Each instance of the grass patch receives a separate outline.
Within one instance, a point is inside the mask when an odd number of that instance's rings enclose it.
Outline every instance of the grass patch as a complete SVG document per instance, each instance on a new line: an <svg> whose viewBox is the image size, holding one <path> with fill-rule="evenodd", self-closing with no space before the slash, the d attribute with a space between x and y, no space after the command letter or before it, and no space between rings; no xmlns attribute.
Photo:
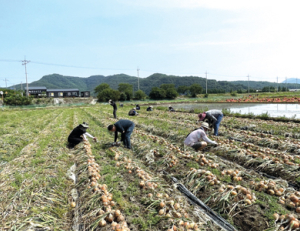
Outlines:
<svg viewBox="0 0 300 231"><path fill-rule="evenodd" d="M280 215L284 214L283 215L290 213L290 211L286 209L278 203L278 198L274 196L271 196L263 192L260 192L256 191L255 193L257 197L256 203L259 204L263 205L266 208L264 212L265 212L265 216L270 220L273 221L275 220L273 214L276 213L280 214Z"/></svg>
<svg viewBox="0 0 300 231"><path fill-rule="evenodd" d="M194 168L199 169L200 167L200 166L197 162L191 161L187 163L186 166L190 168Z"/></svg>

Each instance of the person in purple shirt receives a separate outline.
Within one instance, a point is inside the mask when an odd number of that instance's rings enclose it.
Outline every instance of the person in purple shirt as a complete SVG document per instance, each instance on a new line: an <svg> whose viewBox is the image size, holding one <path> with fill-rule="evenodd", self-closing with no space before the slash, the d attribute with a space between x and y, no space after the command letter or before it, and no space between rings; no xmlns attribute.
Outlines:
<svg viewBox="0 0 300 231"><path fill-rule="evenodd" d="M132 133L135 126L135 125L132 121L123 119L122 119L115 123L116 124L110 125L108 127L108 131L113 132L115 132L115 137L114 142L116 142L118 137L118 132L122 133L121 134L121 140L126 148L131 149L131 146L130 137Z"/></svg>

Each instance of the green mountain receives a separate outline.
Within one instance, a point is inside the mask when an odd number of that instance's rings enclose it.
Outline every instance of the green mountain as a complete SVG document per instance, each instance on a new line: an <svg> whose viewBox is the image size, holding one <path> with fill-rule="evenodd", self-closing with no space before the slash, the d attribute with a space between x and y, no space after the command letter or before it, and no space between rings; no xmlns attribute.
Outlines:
<svg viewBox="0 0 300 231"><path fill-rule="evenodd" d="M265 87L269 87L270 86L275 88L276 90L278 86L283 87L287 87L290 89L296 89L300 88L300 84L293 83L279 83L264 81L249 81L249 87L250 89L254 89L256 90L261 89ZM247 87L248 90L248 81L231 81L231 83L238 85L243 85ZM300 83L300 81L298 82Z"/></svg>
<svg viewBox="0 0 300 231"><path fill-rule="evenodd" d="M124 74L120 74L108 76L99 75L91 76L87 78L67 76L63 76L58 74L52 74L50 75L43 76L40 80L30 83L29 86L44 86L49 89L72 88L77 88L81 91L90 91L93 95L94 91L94 88L100 84L105 83L109 84L111 88L116 89L118 88L119 83L128 83L134 85L134 91L138 90L138 78ZM139 83L141 91L142 89L148 95L153 87L158 87L162 84L167 84L171 83L175 85L176 89L179 86L189 86L195 83L199 83L205 92L206 79L201 77L192 76L188 76L182 77L157 73L145 78L139 78ZM213 89L216 90L220 90L228 92L231 90L244 90L248 89L248 81L235 81L231 82L227 81L218 81L209 79L207 82L208 92ZM253 81L249 81L249 87L255 89L261 89L266 86L278 86L274 83ZM297 88L296 84L288 84L288 88ZM14 86L17 90L21 89L21 85L16 85Z"/></svg>

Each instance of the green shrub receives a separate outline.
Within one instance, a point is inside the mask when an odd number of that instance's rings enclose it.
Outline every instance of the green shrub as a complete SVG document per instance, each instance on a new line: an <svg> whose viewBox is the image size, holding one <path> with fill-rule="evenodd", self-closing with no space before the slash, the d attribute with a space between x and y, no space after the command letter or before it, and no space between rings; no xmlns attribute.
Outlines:
<svg viewBox="0 0 300 231"><path fill-rule="evenodd" d="M9 105L13 105L17 106L24 105L30 105L32 103L32 99L34 98L30 97L22 96L21 94L17 93L16 94L12 94L8 95L4 98L4 104Z"/></svg>
<svg viewBox="0 0 300 231"><path fill-rule="evenodd" d="M119 100L120 96L120 92L116 90L110 89L106 89L104 90L99 93L98 92L97 99L98 97L98 102L106 102L110 99L113 99L111 100L115 101Z"/></svg>
<svg viewBox="0 0 300 231"><path fill-rule="evenodd" d="M139 90L135 92L135 99L140 100L142 100L146 98L148 96L141 90Z"/></svg>

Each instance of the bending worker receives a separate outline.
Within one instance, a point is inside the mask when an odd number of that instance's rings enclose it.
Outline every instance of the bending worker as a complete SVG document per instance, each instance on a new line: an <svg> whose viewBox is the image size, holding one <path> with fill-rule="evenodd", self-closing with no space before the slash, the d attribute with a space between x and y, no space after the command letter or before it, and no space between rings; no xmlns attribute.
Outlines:
<svg viewBox="0 0 300 231"><path fill-rule="evenodd" d="M122 133L121 134L121 140L126 148L131 149L130 137L132 133L135 126L135 125L132 121L123 119L121 119L113 125L109 125L108 127L108 131L113 132L115 132L115 137L114 142L116 142L118 137L118 132Z"/></svg>
<svg viewBox="0 0 300 231"><path fill-rule="evenodd" d="M218 132L219 126L223 117L223 114L221 110L219 110L213 109L199 114L198 117L199 117L199 121L204 121L204 119L208 120L208 124L209 122L210 126L213 126L214 128L214 135L217 136L218 136Z"/></svg>
<svg viewBox="0 0 300 231"><path fill-rule="evenodd" d="M113 113L115 120L117 117L116 116L117 106L115 102L110 99L109 102L109 103L113 108Z"/></svg>
<svg viewBox="0 0 300 231"><path fill-rule="evenodd" d="M97 140L96 137L94 137L88 133L86 131L88 127L89 127L87 123L84 122L75 128L73 130L70 134L68 138L69 145L67 145L71 148L75 147L78 144L84 140L86 140L86 136L90 137L91 138L95 141Z"/></svg>
<svg viewBox="0 0 300 231"><path fill-rule="evenodd" d="M128 114L129 116L133 116L138 115L137 110L136 112L136 108L134 108L130 110Z"/></svg>
<svg viewBox="0 0 300 231"><path fill-rule="evenodd" d="M145 110L149 111L153 111L153 106L150 106Z"/></svg>
<svg viewBox="0 0 300 231"><path fill-rule="evenodd" d="M196 130L191 132L186 138L183 144L191 147L195 149L195 151L197 151L201 150L207 146L207 143L211 143L212 144L217 145L217 142L211 140L207 137L206 132L206 131L210 129L208 123L204 122L203 122L200 128ZM202 140L204 141L201 141Z"/></svg>
<svg viewBox="0 0 300 231"><path fill-rule="evenodd" d="M168 108L170 112L175 112L175 109L170 105L169 104L169 108Z"/></svg>

